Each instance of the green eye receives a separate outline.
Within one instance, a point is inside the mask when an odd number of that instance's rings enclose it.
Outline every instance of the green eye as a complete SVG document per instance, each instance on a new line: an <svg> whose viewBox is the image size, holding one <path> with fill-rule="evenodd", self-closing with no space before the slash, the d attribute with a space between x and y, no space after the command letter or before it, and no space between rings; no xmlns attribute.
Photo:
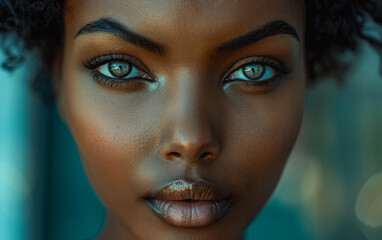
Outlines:
<svg viewBox="0 0 382 240"><path fill-rule="evenodd" d="M108 65L108 69L112 76L119 78L122 78L126 76L130 73L132 68L130 63L122 62L115 61L113 62L109 62Z"/></svg>
<svg viewBox="0 0 382 240"><path fill-rule="evenodd" d="M258 79L264 75L265 71L265 70L264 66L257 64L249 64L251 65L244 66L242 69L244 76L248 78L249 79L254 80Z"/></svg>
<svg viewBox="0 0 382 240"><path fill-rule="evenodd" d="M277 70L272 67L268 65L256 63L251 63L240 67L235 71L230 74L227 78L228 81L233 81L237 80L257 83L270 81L274 79L280 75L277 71Z"/></svg>
<svg viewBox="0 0 382 240"><path fill-rule="evenodd" d="M273 58L265 56L253 56L255 57L250 57L240 60L234 64L223 78L223 84L228 84L223 86L226 87L231 86L231 83L233 83L237 86L243 87L243 89L251 89L251 91L255 89L257 93L264 93L269 91L276 87L278 83L287 78L292 71L293 70L282 63L282 62Z"/></svg>
<svg viewBox="0 0 382 240"><path fill-rule="evenodd" d="M102 64L100 64L96 69L98 73L102 74L102 75L111 79L121 79L125 80L134 79L141 79L146 80L144 79L150 80L151 78L147 73L141 70L133 64L126 61L122 61L115 60Z"/></svg>
<svg viewBox="0 0 382 240"><path fill-rule="evenodd" d="M117 87L117 85L119 89L133 89L130 87L134 86L137 87L140 83L141 87L144 82L146 84L155 82L155 80L147 67L138 59L132 56L127 55L123 54L111 54L109 55L102 55L90 60L83 63L85 68L91 70L91 74L96 81L102 85L107 85L107 87Z"/></svg>

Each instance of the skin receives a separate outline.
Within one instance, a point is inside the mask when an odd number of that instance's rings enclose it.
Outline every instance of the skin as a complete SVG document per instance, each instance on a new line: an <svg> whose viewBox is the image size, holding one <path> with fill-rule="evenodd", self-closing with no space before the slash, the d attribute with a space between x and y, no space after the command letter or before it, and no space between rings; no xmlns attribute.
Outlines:
<svg viewBox="0 0 382 240"><path fill-rule="evenodd" d="M109 211L109 216L102 239L239 239L246 227L260 211L274 190L296 139L301 125L306 87L305 50L305 8L303 1L291 0L221 0L217 1L153 0L132 1L128 0L84 0L68 2L69 10L65 17L64 47L55 65L55 81L59 107L62 117L69 127L78 145L87 175L95 190ZM236 196L233 206L222 219L208 227L194 228L182 228L169 225L156 216L143 201L142 197L158 189L164 184L178 178L204 179L223 187ZM121 53L135 57L145 64L157 78L155 82L137 81L124 87L111 88L94 80L90 70L83 66L84 61L112 53ZM244 58L253 56L268 56L281 62L293 70L275 88L268 90L238 81L222 85L221 80L233 64ZM90 33L75 37L78 32L85 24L106 17L111 17L134 31L164 45L165 54L158 55L108 33ZM295 28L300 38L300 42L289 35L281 34L269 37L239 49L223 53L213 53L217 46L275 20L283 20Z"/></svg>

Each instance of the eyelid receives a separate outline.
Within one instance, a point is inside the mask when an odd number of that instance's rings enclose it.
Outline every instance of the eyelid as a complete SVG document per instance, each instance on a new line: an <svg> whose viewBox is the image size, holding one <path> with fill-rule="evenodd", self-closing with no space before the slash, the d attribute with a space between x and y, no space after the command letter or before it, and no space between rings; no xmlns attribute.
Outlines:
<svg viewBox="0 0 382 240"><path fill-rule="evenodd" d="M155 79L155 77L147 66L144 64L137 58L136 57L121 53L113 54L109 53L111 54L99 55L96 57L89 60L83 62L84 67L90 69L90 70L94 70L100 66L104 64L106 64L112 61L116 61L125 62L131 64L140 70L145 72L154 79Z"/></svg>
<svg viewBox="0 0 382 240"><path fill-rule="evenodd" d="M273 58L265 56L252 56L254 57L249 57L242 59L238 61L229 68L230 70L226 73L224 75L222 79L223 83L225 81L227 77L236 71L245 66L251 64L261 64L266 65L273 68L279 75L284 75L288 74L292 72L292 71L293 70L286 66L281 62Z"/></svg>

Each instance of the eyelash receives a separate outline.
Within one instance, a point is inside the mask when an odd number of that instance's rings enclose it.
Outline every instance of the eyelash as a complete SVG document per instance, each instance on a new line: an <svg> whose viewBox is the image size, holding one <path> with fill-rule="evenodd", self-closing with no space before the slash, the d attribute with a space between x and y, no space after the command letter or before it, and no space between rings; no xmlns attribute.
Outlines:
<svg viewBox="0 0 382 240"><path fill-rule="evenodd" d="M286 76L292 72L292 69L286 66L282 63L274 59L264 56L259 57L253 57L247 58L234 64L231 68L234 68L230 72L223 77L223 83L228 82L232 82L233 80L229 79L229 76L247 66L253 64L258 64L262 65L267 68L270 67L276 72L277 76L269 80L255 81L257 80L241 80L241 82L245 82L247 86L259 87L265 90L270 90L276 87ZM240 81L240 79L233 79L236 81Z"/></svg>
<svg viewBox="0 0 382 240"><path fill-rule="evenodd" d="M120 53L115 53L117 54L99 55L93 59L87 60L83 62L84 67L91 70L91 74L95 80L99 82L100 84L107 85L111 87L115 87L121 84L126 83L130 83L136 81L140 81L143 79L152 82L154 78L148 68L141 62L137 58ZM118 77L113 78L106 76L96 70L99 67L113 61L122 62L130 64L134 67L143 72L147 74L151 79L137 78L138 77L132 78L116 78Z"/></svg>
<svg viewBox="0 0 382 240"><path fill-rule="evenodd" d="M142 79L153 82L155 79L146 66L141 62L137 58L120 53L115 53L117 54L99 55L96 57L89 60L83 62L84 67L91 70L91 74L96 81L103 85L107 85L113 88L121 84L134 82L135 81L141 81ZM246 85L256 87L266 91L267 90L271 90L277 86L283 79L285 77L293 71L284 65L284 64L272 58L263 56L261 57L252 57L239 61L232 66L230 72L224 75L223 79L223 83L238 81L245 82ZM118 61L127 63L146 73L152 79L136 78L112 78L99 73L96 69L101 66L112 61ZM267 68L269 67L276 71L277 76L269 80L264 80L260 81L252 80L236 79L232 80L227 78L237 71L251 64L258 64L262 65Z"/></svg>

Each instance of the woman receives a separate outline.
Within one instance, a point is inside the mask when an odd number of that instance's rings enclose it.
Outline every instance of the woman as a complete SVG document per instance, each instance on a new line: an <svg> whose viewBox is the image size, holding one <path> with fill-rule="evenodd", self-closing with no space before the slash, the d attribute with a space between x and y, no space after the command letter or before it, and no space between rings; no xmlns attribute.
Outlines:
<svg viewBox="0 0 382 240"><path fill-rule="evenodd" d="M346 50L356 50L358 38L365 39L378 49L382 50L382 43L362 32L365 18L370 17L378 24L382 24L381 3L376 1L253 0L233 1L133 1L129 0L37 1L1 1L1 33L17 32L27 45L37 47L52 77L55 97L62 117L75 137L90 182L109 211L109 218L101 239L239 239L244 230L262 208L275 188L300 129L307 86L322 75L342 72L338 54ZM6 66L11 67L18 59L10 51Z"/></svg>

